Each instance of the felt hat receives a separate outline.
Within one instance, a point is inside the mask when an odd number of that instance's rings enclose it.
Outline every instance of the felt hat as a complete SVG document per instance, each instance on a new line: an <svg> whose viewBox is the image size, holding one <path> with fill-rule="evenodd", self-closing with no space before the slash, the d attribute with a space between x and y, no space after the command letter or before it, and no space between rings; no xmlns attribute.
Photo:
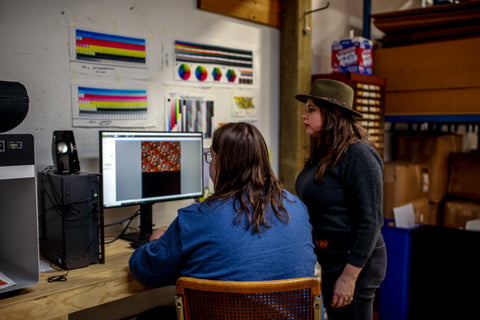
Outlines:
<svg viewBox="0 0 480 320"><path fill-rule="evenodd" d="M362 117L362 114L354 110L353 109L354 91L350 86L342 82L328 79L316 79L310 90L309 94L299 94L295 96L296 99L305 103L309 98L313 99L314 103L319 106L332 107L337 109L345 114L357 117Z"/></svg>

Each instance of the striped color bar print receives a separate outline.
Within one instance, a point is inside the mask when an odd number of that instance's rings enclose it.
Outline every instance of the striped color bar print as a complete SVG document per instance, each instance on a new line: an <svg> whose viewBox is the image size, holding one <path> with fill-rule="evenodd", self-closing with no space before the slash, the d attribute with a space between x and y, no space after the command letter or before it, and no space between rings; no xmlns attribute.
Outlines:
<svg viewBox="0 0 480 320"><path fill-rule="evenodd" d="M76 58L77 60L108 64L126 65L146 67L146 40L141 38L128 37L88 31L75 29L75 38Z"/></svg>
<svg viewBox="0 0 480 320"><path fill-rule="evenodd" d="M80 116L86 117L93 116L108 117L108 116L121 119L142 118L147 117L148 105L148 99L147 90L110 89L102 88L82 87L78 86L78 104Z"/></svg>
<svg viewBox="0 0 480 320"><path fill-rule="evenodd" d="M213 131L214 101L199 99L182 99L168 98L168 111L167 120L168 118L167 130L171 132L204 132L204 138L211 138Z"/></svg>
<svg viewBox="0 0 480 320"><path fill-rule="evenodd" d="M215 64L233 67L253 68L253 56L252 51L242 50L238 49L192 43L180 41L175 41L175 58L177 62L191 62Z"/></svg>

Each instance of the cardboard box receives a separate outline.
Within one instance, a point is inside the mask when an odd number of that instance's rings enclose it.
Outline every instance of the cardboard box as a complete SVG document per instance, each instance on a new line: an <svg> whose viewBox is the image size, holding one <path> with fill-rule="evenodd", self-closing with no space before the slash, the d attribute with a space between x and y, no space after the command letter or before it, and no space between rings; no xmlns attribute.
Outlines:
<svg viewBox="0 0 480 320"><path fill-rule="evenodd" d="M459 197L480 201L480 153L476 152L471 152L467 153L454 153L451 155L450 174L448 189L448 194Z"/></svg>
<svg viewBox="0 0 480 320"><path fill-rule="evenodd" d="M397 139L397 150L396 160L401 161L408 161L413 163L424 164L428 166L430 180L429 193L429 200L432 202L439 202L443 200L447 193L449 174L449 162L451 153L461 152L463 147L463 140L462 135L456 134L441 134L437 135L431 134L416 134L414 135L406 135L402 136Z"/></svg>
<svg viewBox="0 0 480 320"><path fill-rule="evenodd" d="M480 219L480 203L475 201L461 200L449 200L444 202L444 211L443 226L448 227L464 229L467 221L476 219Z"/></svg>
<svg viewBox="0 0 480 320"><path fill-rule="evenodd" d="M428 224L432 224L431 222L427 223L427 220L432 220L430 217L430 210L429 205L428 196L427 196L411 201L414 210L415 218L415 222L417 223Z"/></svg>
<svg viewBox="0 0 480 320"><path fill-rule="evenodd" d="M408 162L392 161L384 163L383 209L383 214L385 218L393 218L393 208L397 207L418 201L418 199L426 198L426 207L428 207L429 181L429 176L428 167L423 164L416 164Z"/></svg>
<svg viewBox="0 0 480 320"><path fill-rule="evenodd" d="M433 225L440 226L442 225L441 214L441 210L443 207L443 202L433 202L429 201L429 206L428 215L423 217L423 221L421 222L425 225Z"/></svg>
<svg viewBox="0 0 480 320"><path fill-rule="evenodd" d="M440 209L442 202L433 202L429 201L428 197L424 197L411 202L414 208L415 216L415 222L420 224L427 225L441 226L440 215Z"/></svg>
<svg viewBox="0 0 480 320"><path fill-rule="evenodd" d="M373 41L360 37L354 37L354 38L335 41L332 44L332 54L331 58L332 64L332 73L351 72L372 75L372 59L373 55L372 50Z"/></svg>

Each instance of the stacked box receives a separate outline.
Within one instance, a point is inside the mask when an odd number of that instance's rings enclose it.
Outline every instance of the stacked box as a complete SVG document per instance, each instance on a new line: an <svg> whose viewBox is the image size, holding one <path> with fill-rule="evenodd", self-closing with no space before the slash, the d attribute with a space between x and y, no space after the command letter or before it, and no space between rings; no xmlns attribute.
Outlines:
<svg viewBox="0 0 480 320"><path fill-rule="evenodd" d="M427 164L430 176L429 201L434 202L441 202L445 197L447 193L449 174L449 162L451 154L457 152L461 152L463 145L463 140L462 135L456 134L442 134L438 135L432 134L416 134L412 135L403 135L397 139L397 151L396 160L416 163Z"/></svg>
<svg viewBox="0 0 480 320"><path fill-rule="evenodd" d="M450 173L450 177L448 187L448 194L457 197L480 201L480 153L476 152L469 152L467 153L453 153L451 158Z"/></svg>
<svg viewBox="0 0 480 320"><path fill-rule="evenodd" d="M444 202L444 211L443 226L446 227L465 229L467 221L471 220L480 219L480 202L473 201L467 200L449 200Z"/></svg>
<svg viewBox="0 0 480 320"><path fill-rule="evenodd" d="M459 152L451 154L450 175L448 187L448 197L444 204L444 213L443 226L453 228L465 229L467 221L480 219L480 153L476 152Z"/></svg>
<svg viewBox="0 0 480 320"><path fill-rule="evenodd" d="M383 208L383 214L385 218L393 219L393 208L405 205L409 203L413 204L415 215L415 222L424 223L432 221L436 221L435 218L429 218L430 214L428 197L429 187L429 177L428 166L421 164L415 164L407 162L394 161L385 162L384 167Z"/></svg>
<svg viewBox="0 0 480 320"><path fill-rule="evenodd" d="M332 44L332 55L331 59L332 63L332 73L351 72L372 75L372 67L373 63L372 54L372 41L361 37L354 37L354 38L335 41Z"/></svg>

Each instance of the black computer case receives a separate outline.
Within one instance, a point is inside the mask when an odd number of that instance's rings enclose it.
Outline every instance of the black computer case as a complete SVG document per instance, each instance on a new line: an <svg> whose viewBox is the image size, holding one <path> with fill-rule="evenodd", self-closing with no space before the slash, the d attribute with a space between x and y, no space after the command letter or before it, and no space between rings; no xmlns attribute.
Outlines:
<svg viewBox="0 0 480 320"><path fill-rule="evenodd" d="M39 229L40 251L41 255L66 270L84 267L94 263L104 263L103 213L100 206L98 193L100 180L98 175L78 172L70 174L60 174L46 170L39 173Z"/></svg>

